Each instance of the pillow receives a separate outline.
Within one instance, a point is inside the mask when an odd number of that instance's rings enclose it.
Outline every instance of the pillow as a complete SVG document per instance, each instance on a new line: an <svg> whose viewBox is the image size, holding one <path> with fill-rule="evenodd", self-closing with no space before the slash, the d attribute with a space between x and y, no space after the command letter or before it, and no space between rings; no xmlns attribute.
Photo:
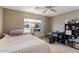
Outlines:
<svg viewBox="0 0 79 59"><path fill-rule="evenodd" d="M15 30L10 30L9 33L9 35L14 36L22 35L23 34L23 30L19 29L13 29Z"/></svg>

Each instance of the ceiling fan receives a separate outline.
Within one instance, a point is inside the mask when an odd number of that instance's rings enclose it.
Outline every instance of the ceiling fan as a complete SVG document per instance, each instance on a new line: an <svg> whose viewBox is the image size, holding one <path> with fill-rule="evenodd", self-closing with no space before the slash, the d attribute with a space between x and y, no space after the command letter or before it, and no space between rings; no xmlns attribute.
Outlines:
<svg viewBox="0 0 79 59"><path fill-rule="evenodd" d="M52 8L57 7L55 6L44 6L42 7L35 7L35 9L45 9L43 12L43 14L47 12L49 10L53 12L56 12L56 10Z"/></svg>

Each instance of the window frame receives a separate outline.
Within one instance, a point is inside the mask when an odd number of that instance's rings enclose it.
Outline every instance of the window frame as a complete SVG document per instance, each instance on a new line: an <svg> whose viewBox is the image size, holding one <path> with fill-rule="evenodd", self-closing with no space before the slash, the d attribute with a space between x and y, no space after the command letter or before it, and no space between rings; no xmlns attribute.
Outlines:
<svg viewBox="0 0 79 59"><path fill-rule="evenodd" d="M40 19L38 22L38 19L36 19L24 18L24 25L25 27L25 23L30 23L29 29L31 30L29 32L25 32L28 31L24 29L26 27L23 28L24 30L25 33L31 33L31 31L33 28L34 32L41 32L42 27L41 23L42 25L42 21ZM35 29L34 31L35 27L36 23L40 23L40 29L39 27L40 31L35 31ZM26 19L27 19L27 20L26 21ZM34 27L32 27L32 26L33 26Z"/></svg>

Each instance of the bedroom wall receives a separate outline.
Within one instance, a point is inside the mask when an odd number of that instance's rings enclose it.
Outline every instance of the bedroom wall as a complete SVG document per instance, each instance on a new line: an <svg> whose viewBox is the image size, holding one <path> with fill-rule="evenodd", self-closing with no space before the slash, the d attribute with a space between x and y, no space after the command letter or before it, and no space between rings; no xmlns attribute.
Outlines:
<svg viewBox="0 0 79 59"><path fill-rule="evenodd" d="M76 18L79 20L79 10L75 10L70 12L60 15L50 18L52 19L52 28L51 26L52 30L53 31L57 31L57 30L61 32L65 31L64 30L64 25L66 20L70 20L75 17Z"/></svg>
<svg viewBox="0 0 79 59"><path fill-rule="evenodd" d="M45 21L44 19L44 24L45 26L44 27L45 31L43 32L47 33L51 31L51 18L49 16L48 19L47 17Z"/></svg>
<svg viewBox="0 0 79 59"><path fill-rule="evenodd" d="M3 30L3 10L0 6L0 36L2 34Z"/></svg>
<svg viewBox="0 0 79 59"><path fill-rule="evenodd" d="M49 21L46 20L50 19L48 17L44 17L39 15L28 13L14 10L7 9L3 9L4 18L3 16L4 20L4 33L7 33L9 30L17 28L23 28L24 22L24 18L38 19L42 20L42 31L43 33L48 32L49 32L49 23L50 25Z"/></svg>

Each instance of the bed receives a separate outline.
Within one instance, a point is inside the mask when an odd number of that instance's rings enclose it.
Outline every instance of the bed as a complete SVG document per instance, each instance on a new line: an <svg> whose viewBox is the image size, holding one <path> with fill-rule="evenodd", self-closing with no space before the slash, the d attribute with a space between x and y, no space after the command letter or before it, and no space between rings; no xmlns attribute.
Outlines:
<svg viewBox="0 0 79 59"><path fill-rule="evenodd" d="M49 53L50 51L50 49L48 43L47 43L40 39L30 34L28 34L26 35L12 36L7 35L3 38L0 40L0 53Z"/></svg>

